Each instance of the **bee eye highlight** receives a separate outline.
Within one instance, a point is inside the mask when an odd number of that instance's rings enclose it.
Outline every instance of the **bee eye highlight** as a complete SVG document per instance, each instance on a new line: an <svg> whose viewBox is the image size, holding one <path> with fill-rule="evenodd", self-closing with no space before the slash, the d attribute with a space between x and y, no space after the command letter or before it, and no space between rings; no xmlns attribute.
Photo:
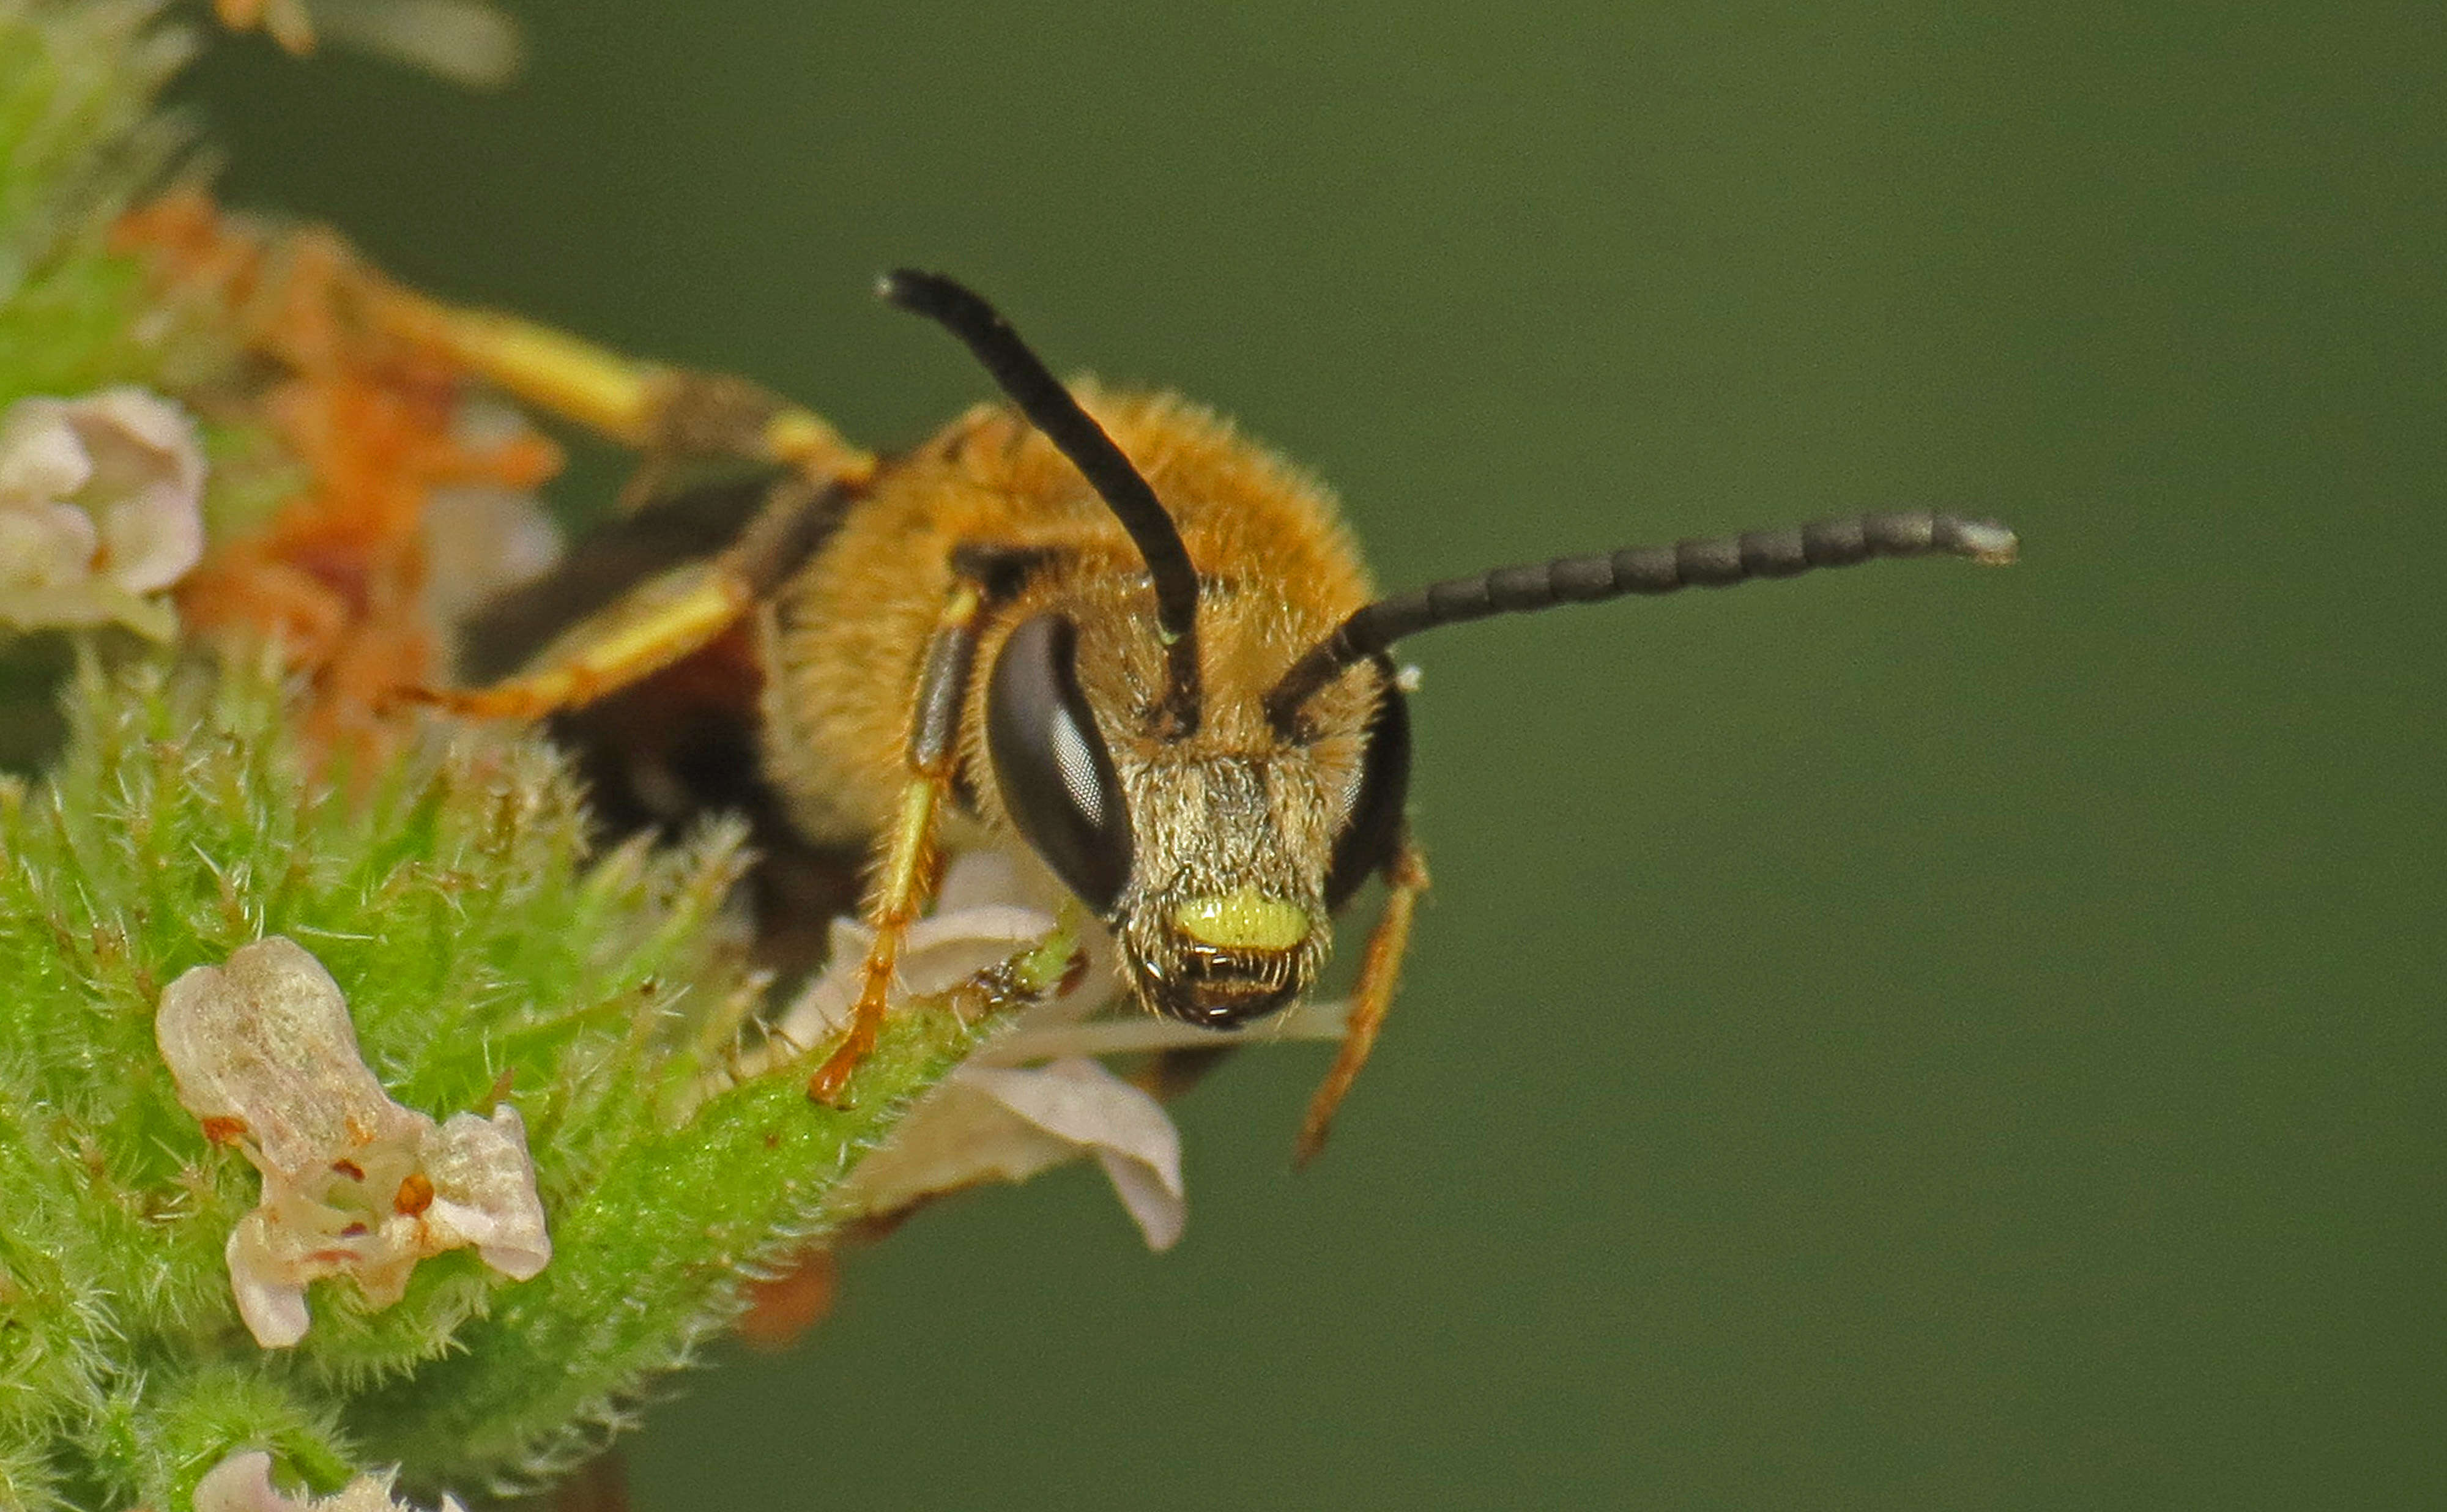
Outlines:
<svg viewBox="0 0 2447 1512"><path fill-rule="evenodd" d="M1077 680L1074 663L1076 633L1072 621L1057 614L1042 614L1026 620L1006 638L986 690L986 745L1005 809L1023 837L1061 879L1094 912L1107 915L1129 879L1133 838L1127 805L1108 751Z"/></svg>
<svg viewBox="0 0 2447 1512"><path fill-rule="evenodd" d="M1382 697L1367 729L1367 745L1357 786L1336 846L1327 883L1326 899L1328 910L1338 910L1370 876L1391 860L1401 838L1411 764L1411 736L1406 702L1387 665Z"/></svg>

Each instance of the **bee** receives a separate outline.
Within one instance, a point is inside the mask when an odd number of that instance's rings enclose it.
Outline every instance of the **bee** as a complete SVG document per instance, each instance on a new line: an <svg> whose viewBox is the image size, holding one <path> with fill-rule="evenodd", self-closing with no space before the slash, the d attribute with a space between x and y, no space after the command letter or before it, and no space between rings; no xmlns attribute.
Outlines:
<svg viewBox="0 0 2447 1512"><path fill-rule="evenodd" d="M2004 525L1939 512L1890 512L1496 569L1379 596L1327 493L1213 414L1171 394L1066 387L986 301L946 276L903 270L880 280L884 302L935 321L968 347L1007 400L972 410L908 454L882 461L852 449L814 416L735 385L636 367L520 322L393 293L389 317L492 380L665 454L730 449L783 467L727 549L651 576L554 641L526 670L489 687L428 695L469 714L531 718L589 704L750 626L762 664L761 765L796 832L818 844L866 843L875 858L864 908L873 931L850 1027L809 1078L812 1098L843 1102L882 1023L901 939L926 904L944 850L996 845L1047 871L1113 933L1124 984L1148 1011L1227 1036L1299 999L1329 955L1336 920L1371 879L1385 888L1356 974L1342 1045L1302 1125L1299 1159L1314 1156L1385 1020L1428 871L1405 813L1413 750L1404 683L1389 652L1412 634L1489 616L1935 553L2004 563L2018 545Z"/></svg>

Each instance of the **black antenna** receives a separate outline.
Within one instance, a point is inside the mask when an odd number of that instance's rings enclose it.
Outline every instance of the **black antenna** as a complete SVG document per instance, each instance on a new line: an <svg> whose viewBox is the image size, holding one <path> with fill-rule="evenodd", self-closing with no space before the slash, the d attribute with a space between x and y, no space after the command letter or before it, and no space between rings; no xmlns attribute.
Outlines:
<svg viewBox="0 0 2447 1512"><path fill-rule="evenodd" d="M944 275L904 269L886 274L878 281L877 294L895 307L934 319L963 342L1022 412L1081 473L1112 511L1148 564L1157 599L1158 627L1167 650L1168 689L1166 706L1174 738L1196 731L1200 716L1200 678L1195 622L1198 597L1197 576L1177 529L1152 489L1099 425L1023 342L1011 324L979 295Z"/></svg>
<svg viewBox="0 0 2447 1512"><path fill-rule="evenodd" d="M1665 594L1690 586L1725 587L1754 578L1791 576L1816 568L1853 565L1875 558L1954 554L1991 565L2011 562L2019 547L2015 533L2000 523L1924 511L1877 513L1773 530L1509 567L1441 582L1365 605L1291 666L1266 697L1266 711L1279 732L1296 734L1303 703L1344 670L1384 652L1394 642L1422 630L1571 602L1592 602L1633 594Z"/></svg>

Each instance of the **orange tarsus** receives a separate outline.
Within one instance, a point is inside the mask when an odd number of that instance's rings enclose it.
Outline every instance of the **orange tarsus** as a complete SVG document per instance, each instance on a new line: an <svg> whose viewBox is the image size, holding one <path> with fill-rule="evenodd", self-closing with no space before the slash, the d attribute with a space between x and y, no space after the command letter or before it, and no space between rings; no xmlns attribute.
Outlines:
<svg viewBox="0 0 2447 1512"><path fill-rule="evenodd" d="M874 1049L884 1017L901 938L916 911L914 906L906 911L908 917L879 919L875 938L862 966L861 990L854 1008L851 1025L844 1039L809 1079L808 1097L828 1106L844 1107L847 1081L858 1066Z"/></svg>
<svg viewBox="0 0 2447 1512"><path fill-rule="evenodd" d="M1295 1151L1295 1167L1305 1166L1321 1151L1330 1131L1333 1117L1369 1058L1396 987L1417 901L1431 884L1422 855L1415 846L1406 841L1387 873L1388 890L1384 910L1369 936L1353 993L1343 1042L1328 1073L1312 1099Z"/></svg>
<svg viewBox="0 0 2447 1512"><path fill-rule="evenodd" d="M941 868L934 841L935 798L945 778L920 777L913 780L901 824L887 838L882 875L878 881L869 918L875 934L862 965L860 991L845 1036L809 1079L808 1097L821 1104L838 1108L849 1106L844 1095L849 1076L874 1049L886 1015L901 941L933 895Z"/></svg>
<svg viewBox="0 0 2447 1512"><path fill-rule="evenodd" d="M580 708L595 701L600 693L593 679L574 671L563 696L551 696L521 685L475 689L432 688L421 685L402 686L391 690L390 696L395 702L438 708L462 718L488 720L503 719L532 722L563 709Z"/></svg>

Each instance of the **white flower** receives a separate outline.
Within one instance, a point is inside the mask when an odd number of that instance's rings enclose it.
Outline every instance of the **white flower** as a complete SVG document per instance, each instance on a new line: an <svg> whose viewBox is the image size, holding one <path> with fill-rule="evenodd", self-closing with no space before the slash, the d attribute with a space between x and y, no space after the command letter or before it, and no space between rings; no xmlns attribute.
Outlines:
<svg viewBox="0 0 2447 1512"><path fill-rule="evenodd" d="M843 1215L887 1215L931 1196L991 1181L1018 1181L1089 1153L1098 1160L1150 1248L1164 1251L1179 1238L1186 1218L1178 1134L1161 1103L1098 1064L1098 1054L1233 1044L1217 1032L1128 1010L1128 1017L1097 1018L1119 992L1108 936L1086 926L1087 966L1071 996L1057 992L1026 1009L914 1107L884 1144L857 1165L830 1200ZM975 851L954 860L945 877L934 915L911 927L900 958L895 998L936 996L1038 944L1057 923L1011 860L996 851ZM775 1026L780 1046L822 1045L843 1030L871 931L846 920L835 921L828 967ZM1281 1015L1251 1038L1339 1038L1341 1005L1300 1006Z"/></svg>
<svg viewBox="0 0 2447 1512"><path fill-rule="evenodd" d="M889 1213L928 1196L991 1181L1017 1181L1086 1153L1093 1153L1151 1250L1163 1251L1178 1240L1186 1220L1178 1133L1160 1103L1089 1058L1071 1057L1034 1069L962 1065L885 1144L858 1166L833 1200L849 1211Z"/></svg>
<svg viewBox="0 0 2447 1512"><path fill-rule="evenodd" d="M445 483L428 491L422 521L426 558L423 608L429 622L447 629L502 593L536 578L559 561L563 548L559 529L536 495L495 481ZM486 399L471 399L461 403L452 417L451 440L465 451L479 455L497 453L534 435L522 415L508 406Z"/></svg>
<svg viewBox="0 0 2447 1512"><path fill-rule="evenodd" d="M388 1480L362 1475L332 1495L325 1498L292 1497L278 1491L270 1482L271 1456L263 1450L248 1450L226 1456L199 1481L193 1499L194 1512L415 1512L391 1495ZM439 1512L465 1512L455 1498L445 1496Z"/></svg>
<svg viewBox="0 0 2447 1512"><path fill-rule="evenodd" d="M318 1277L348 1275L376 1309L399 1300L419 1259L471 1244L487 1265L522 1281L539 1273L552 1254L520 1115L504 1105L489 1120L463 1111L443 1124L392 1101L362 1061L342 994L314 956L286 938L272 936L237 951L222 968L195 967L163 992L156 1036L185 1105L216 1143L236 1144L262 1173L262 1198L232 1233L225 1253L240 1314L259 1344L275 1349L297 1343L309 1325L304 1288Z"/></svg>
<svg viewBox="0 0 2447 1512"><path fill-rule="evenodd" d="M168 587L197 564L202 550L200 501L206 463L193 424L179 407L141 388L122 387L69 400L37 397L19 400L0 419L0 623L25 629L51 625L80 626L117 621L159 639L176 628L165 604L146 596Z"/></svg>

